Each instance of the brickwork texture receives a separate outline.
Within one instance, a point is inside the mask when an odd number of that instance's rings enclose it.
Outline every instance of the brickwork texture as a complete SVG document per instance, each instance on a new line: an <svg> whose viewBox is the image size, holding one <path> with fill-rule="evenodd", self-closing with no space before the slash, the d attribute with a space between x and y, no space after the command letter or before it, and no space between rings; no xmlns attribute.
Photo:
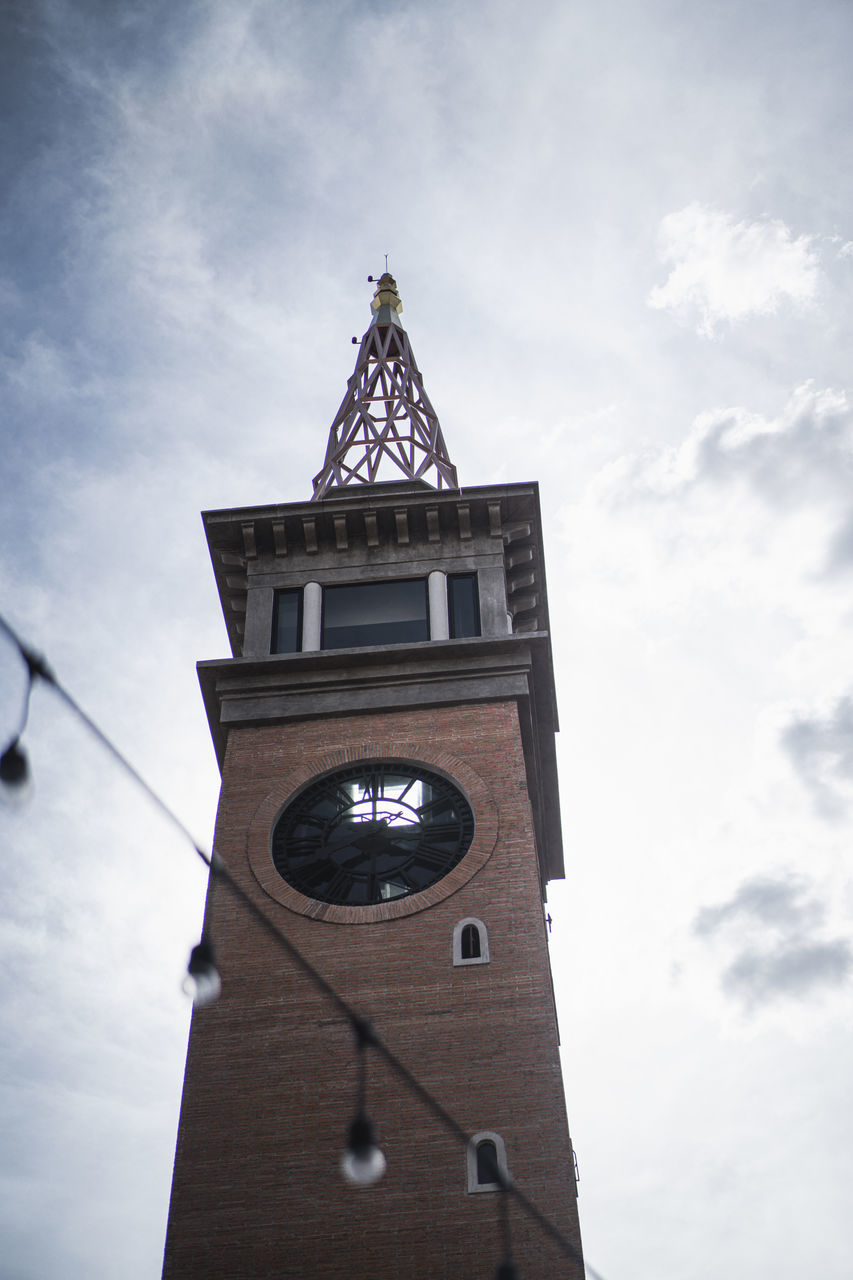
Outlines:
<svg viewBox="0 0 853 1280"><path fill-rule="evenodd" d="M327 980L373 1024L392 1050L469 1133L494 1130L505 1140L510 1172L520 1188L579 1249L580 1245L571 1144L567 1127L538 871L517 708L512 700L338 717L230 731L214 845L229 870ZM499 1192L467 1193L465 1152L373 1052L368 1055L367 1105L387 1159L387 1173L373 1188L351 1188L337 1169L357 1097L357 1054L351 1028L222 882L214 879L208 895L207 922L217 947L224 989L218 1002L193 1014L163 1275L170 1280L491 1280L501 1256ZM359 921L316 918L263 888L272 821L292 793L293 781L345 762L375 756L421 760L453 777L472 799L480 841L472 874L459 876L446 892L406 900L407 915ZM580 1280L584 1272L510 1202L513 1251L521 1280ZM453 925L472 916L487 926L491 959L484 965L452 966Z"/></svg>

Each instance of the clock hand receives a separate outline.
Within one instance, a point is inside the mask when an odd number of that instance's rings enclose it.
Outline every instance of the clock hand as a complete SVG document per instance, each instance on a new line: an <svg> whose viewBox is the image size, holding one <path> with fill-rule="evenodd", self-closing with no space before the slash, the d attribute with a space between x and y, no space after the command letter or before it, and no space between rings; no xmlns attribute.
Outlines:
<svg viewBox="0 0 853 1280"><path fill-rule="evenodd" d="M364 842L372 840L378 835L385 832L392 823L404 816L402 810L373 821L353 823L351 831L322 846L322 852L326 854L333 853L342 848L353 846L362 850ZM395 833L399 833L399 829L395 827ZM412 823L413 828L419 824Z"/></svg>
<svg viewBox="0 0 853 1280"><path fill-rule="evenodd" d="M372 834L384 824L384 820L378 821L352 823L352 830L346 832L334 840L321 846L323 855L354 845L358 847L358 837Z"/></svg>

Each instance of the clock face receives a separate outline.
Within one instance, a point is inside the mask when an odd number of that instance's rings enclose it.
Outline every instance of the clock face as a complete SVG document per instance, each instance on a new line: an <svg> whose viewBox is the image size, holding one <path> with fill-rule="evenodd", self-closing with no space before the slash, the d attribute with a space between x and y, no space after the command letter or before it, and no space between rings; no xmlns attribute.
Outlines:
<svg viewBox="0 0 853 1280"><path fill-rule="evenodd" d="M465 856L474 836L474 816L470 805L460 790L444 777L425 768L401 762L364 761L325 775L301 792L282 812L272 832L272 858L277 871L289 885L308 897L325 902L348 905L370 905L420 892L441 879Z"/></svg>

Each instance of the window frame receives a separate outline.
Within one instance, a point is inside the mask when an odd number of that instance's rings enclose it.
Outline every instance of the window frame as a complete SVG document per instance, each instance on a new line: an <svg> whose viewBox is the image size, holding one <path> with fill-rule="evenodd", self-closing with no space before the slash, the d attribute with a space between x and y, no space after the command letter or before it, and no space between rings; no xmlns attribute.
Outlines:
<svg viewBox="0 0 853 1280"><path fill-rule="evenodd" d="M494 1145L498 1170L505 1184L511 1181L508 1167L505 1143L503 1139L498 1133L491 1131L482 1131L472 1136L466 1148L467 1194L500 1192L503 1188L501 1182L479 1182L478 1177L478 1151L480 1146L487 1142Z"/></svg>
<svg viewBox="0 0 853 1280"><path fill-rule="evenodd" d="M457 922L454 927L452 945L452 962L454 967L486 964L490 963L490 953L488 931L482 920L474 917L466 917ZM474 926L478 930L480 941L480 955L475 957L462 957L462 938L464 930L467 926Z"/></svg>

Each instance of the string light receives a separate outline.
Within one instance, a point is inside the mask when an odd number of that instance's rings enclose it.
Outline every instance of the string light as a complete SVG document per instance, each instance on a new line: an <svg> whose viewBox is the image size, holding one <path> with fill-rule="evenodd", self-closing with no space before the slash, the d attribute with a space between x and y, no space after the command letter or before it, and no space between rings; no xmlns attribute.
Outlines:
<svg viewBox="0 0 853 1280"><path fill-rule="evenodd" d="M16 737L7 748L0 757L0 780L7 788L16 789L24 787L29 779L29 766L27 756L23 748L20 744L20 740Z"/></svg>
<svg viewBox="0 0 853 1280"><path fill-rule="evenodd" d="M374 1125L366 1113L366 1049L376 1043L372 1025L364 1019L353 1017L351 1022L356 1038L358 1061L358 1078L356 1114L349 1128L347 1148L341 1159L340 1167L345 1180L355 1186L369 1186L375 1184L384 1174L386 1167L386 1159L376 1140Z"/></svg>
<svg viewBox="0 0 853 1280"><path fill-rule="evenodd" d="M185 838L212 873L221 879L309 979L337 1008L355 1030L360 1054L360 1072L364 1069L364 1050L369 1045L442 1126L466 1148L471 1144L472 1137L412 1074L373 1030L371 1024L361 1018L229 873L220 856L207 854L174 812L57 680L42 658L27 649L6 621L0 615L0 629L6 632L17 647L28 669L29 677L23 723L0 759L0 777L5 784L4 767L13 775L21 770L21 756L26 777L29 772L25 754L18 741L25 726L31 687L37 676L49 684L69 708ZM560 1249L566 1258L578 1266L584 1265L579 1251L520 1190L514 1183L499 1171L503 1205L509 1194L519 1206ZM382 1166L370 1181L376 1182L386 1167L385 1157L376 1143L372 1123L360 1109L349 1127L347 1148L341 1163L342 1168L349 1155ZM197 977L192 971L195 956L199 967L202 957L207 961L213 949L211 940L203 936L191 954L186 982ZM495 1280L519 1280L517 1271L509 1257L507 1233L505 1259L498 1267ZM604 1280L587 1262L585 1272L589 1280ZM359 1185L369 1185L362 1180L353 1179Z"/></svg>
<svg viewBox="0 0 853 1280"><path fill-rule="evenodd" d="M9 793L16 793L20 799L26 792L30 776L28 757L21 743L21 739L27 724L31 691L36 677L41 677L49 681L53 681L53 676L40 656L22 644L4 621L0 617L0 625L13 639L27 668L27 681L22 712L19 726L9 744L0 757L0 780Z"/></svg>
<svg viewBox="0 0 853 1280"><path fill-rule="evenodd" d="M192 998L194 1007L199 1008L213 1003L221 994L221 978L216 965L215 948L209 936L203 935L199 943L192 949L187 969L187 973L182 985L185 993Z"/></svg>
<svg viewBox="0 0 853 1280"><path fill-rule="evenodd" d="M351 1123L348 1133L348 1144L340 1163L341 1171L346 1181L353 1185L363 1187L375 1184L383 1175L386 1169L386 1159L376 1140L374 1125L368 1116L360 1111Z"/></svg>

